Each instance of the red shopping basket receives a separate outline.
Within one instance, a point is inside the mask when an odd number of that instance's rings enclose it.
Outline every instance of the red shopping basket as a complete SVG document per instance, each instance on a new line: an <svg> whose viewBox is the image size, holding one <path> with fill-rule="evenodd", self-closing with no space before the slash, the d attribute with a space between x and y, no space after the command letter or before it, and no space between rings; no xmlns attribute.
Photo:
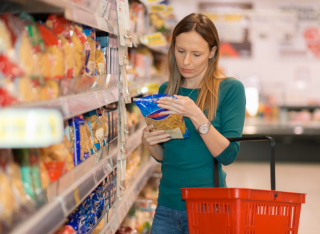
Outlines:
<svg viewBox="0 0 320 234"><path fill-rule="evenodd" d="M271 146L270 150L271 184L271 190L263 190L234 188L182 188L182 199L186 200L189 230L189 234L297 234L298 230L301 208L301 204L305 202L305 194L298 193L280 192L275 190L275 143L272 137L242 137L240 138L232 138L228 141L255 141L268 140ZM214 184L219 187L218 162L214 159Z"/></svg>

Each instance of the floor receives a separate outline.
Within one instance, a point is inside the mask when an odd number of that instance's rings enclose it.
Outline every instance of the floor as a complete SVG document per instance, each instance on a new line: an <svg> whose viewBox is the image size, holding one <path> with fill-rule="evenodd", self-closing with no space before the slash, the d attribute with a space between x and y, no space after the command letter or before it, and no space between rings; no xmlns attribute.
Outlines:
<svg viewBox="0 0 320 234"><path fill-rule="evenodd" d="M307 193L306 199L306 203L302 205L302 209L300 219L299 234L320 234L320 164L307 164L299 163L301 164L276 163L276 190L281 191ZM252 163L236 162L223 168L227 174L227 183L228 187L256 188L259 189L270 189L270 167L268 163Z"/></svg>

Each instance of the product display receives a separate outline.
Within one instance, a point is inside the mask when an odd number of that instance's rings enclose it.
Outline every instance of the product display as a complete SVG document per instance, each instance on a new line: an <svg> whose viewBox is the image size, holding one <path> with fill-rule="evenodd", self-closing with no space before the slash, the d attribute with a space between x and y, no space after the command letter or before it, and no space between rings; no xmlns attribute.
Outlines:
<svg viewBox="0 0 320 234"><path fill-rule="evenodd" d="M66 8L58 2L54 4L63 9L64 15L54 11L41 12L41 7L37 9L37 13L16 13L20 10L0 15L0 82L0 106L8 108L53 108L62 113L64 133L62 138L47 145L23 146L12 149L0 150L1 163L0 168L0 210L0 234L32 232L62 234L99 233L119 215L115 211L126 191L124 187L138 183L142 189L144 183L139 176L141 170L145 174L144 178L149 177L149 170L152 166L148 152L138 147L140 139L132 139L130 135L138 135L144 124L141 113L135 103L122 104L121 111L118 105L119 97L126 95L125 102L130 102L129 89L125 72L131 70L135 75L130 84L138 81L143 85L142 80L161 73L160 65L164 59L154 58L154 54L147 48L138 48L131 50L122 44L124 40L127 46L132 44L132 32L130 28L129 6L124 3L123 28L119 29L116 1L112 0L86 6L76 0ZM147 33L147 9L139 2L135 7L136 30ZM18 127L25 134L43 134L43 128L33 132L33 121L42 122L42 118L29 117L23 125L12 126L14 130ZM153 93L157 88L147 85L144 93ZM125 155L126 143L130 149L131 155ZM56 123L54 119L50 119L51 128ZM8 124L0 121L0 138L3 124ZM50 6L48 1L41 4ZM126 92L120 90L122 84ZM10 160L4 161L5 155ZM42 216L38 216L40 208ZM133 193L133 199L138 195ZM113 231L115 233L118 226Z"/></svg>
<svg viewBox="0 0 320 234"><path fill-rule="evenodd" d="M165 130L165 133L170 134L171 138L175 139L188 138L189 134L188 129L187 130L182 116L176 115L170 114L172 115L161 115L161 112L167 111L166 109L162 109L157 105L158 100L162 97L168 97L174 98L176 97L164 94L163 94L161 95L152 95L147 97L134 99L134 101L140 109L142 114L145 118L148 125L153 125L154 127L151 131L161 130Z"/></svg>
<svg viewBox="0 0 320 234"><path fill-rule="evenodd" d="M92 76L97 75L95 51L96 51L96 45L95 41L96 39L95 30L92 28L87 26L83 26L83 31L86 37L85 52L86 52L85 71L85 76Z"/></svg>

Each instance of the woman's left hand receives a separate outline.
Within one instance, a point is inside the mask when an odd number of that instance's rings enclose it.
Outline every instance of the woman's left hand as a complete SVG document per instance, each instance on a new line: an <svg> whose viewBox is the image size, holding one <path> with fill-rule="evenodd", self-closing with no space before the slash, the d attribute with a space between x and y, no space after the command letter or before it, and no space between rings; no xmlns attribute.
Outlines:
<svg viewBox="0 0 320 234"><path fill-rule="evenodd" d="M177 95L174 96L178 99L176 99L169 97L162 97L158 102L158 106L165 109L168 109L168 111L161 112L161 115L172 114L176 114L181 115L187 117L191 119L198 115L200 113L202 113L201 109L199 108L193 100L188 97Z"/></svg>

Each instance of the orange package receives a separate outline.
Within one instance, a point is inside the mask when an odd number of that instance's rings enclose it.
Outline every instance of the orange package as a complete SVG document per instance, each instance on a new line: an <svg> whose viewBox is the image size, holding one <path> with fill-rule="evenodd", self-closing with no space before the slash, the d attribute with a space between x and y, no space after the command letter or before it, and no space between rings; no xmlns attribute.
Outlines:
<svg viewBox="0 0 320 234"><path fill-rule="evenodd" d="M57 16L53 15L49 15L49 16L46 22L46 26L52 30L58 37L62 42L66 58L65 60L66 72L66 78L73 78L75 75L75 70L74 72L75 66L75 50L73 42L71 38L70 30L64 26L58 18Z"/></svg>
<svg viewBox="0 0 320 234"><path fill-rule="evenodd" d="M48 28L44 25L42 24L38 24L38 27L47 49L48 54L49 52L51 72L51 77L58 79L65 77L65 54L62 41Z"/></svg>

